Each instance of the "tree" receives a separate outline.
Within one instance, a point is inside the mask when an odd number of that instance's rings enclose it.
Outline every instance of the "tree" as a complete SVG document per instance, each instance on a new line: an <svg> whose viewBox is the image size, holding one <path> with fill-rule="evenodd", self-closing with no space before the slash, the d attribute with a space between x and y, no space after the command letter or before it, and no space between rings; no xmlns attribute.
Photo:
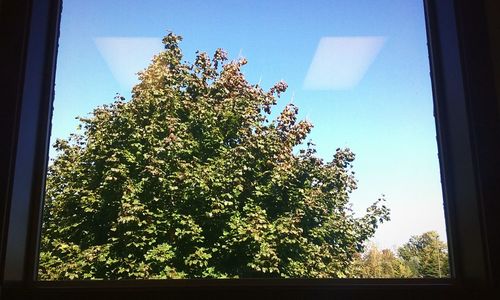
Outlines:
<svg viewBox="0 0 500 300"><path fill-rule="evenodd" d="M408 242L398 249L398 254L407 264L415 275L415 277L449 277L449 268L447 247L445 243L439 239L438 233L434 231L424 232L422 235L411 237Z"/></svg>
<svg viewBox="0 0 500 300"><path fill-rule="evenodd" d="M389 249L379 250L375 245L371 245L366 249L364 253L358 255L354 261L352 273L354 277L363 278L408 278L415 277L410 268L405 261L400 258Z"/></svg>
<svg viewBox="0 0 500 300"><path fill-rule="evenodd" d="M366 216L355 217L349 206L349 195L357 186L350 167L355 155L348 149L338 149L329 163L316 157L313 142L301 147L312 127L311 122L297 120L298 107L288 104L276 119L268 120L272 108L287 87L286 83L278 82L268 91L247 82L241 71L247 60L228 61L225 52L219 48L211 59L206 53L198 52L194 64L183 62L179 45L180 37L170 32L163 40L166 49L154 57L150 66L139 74L140 83L133 88L131 101L118 96L114 103L96 108L88 118L81 118L80 132L54 144L58 154L49 167L47 178L39 275L41 279L122 278L329 277L345 277L354 254L362 250L364 242L374 234L378 224L389 219L389 211L379 200L367 209Z"/></svg>

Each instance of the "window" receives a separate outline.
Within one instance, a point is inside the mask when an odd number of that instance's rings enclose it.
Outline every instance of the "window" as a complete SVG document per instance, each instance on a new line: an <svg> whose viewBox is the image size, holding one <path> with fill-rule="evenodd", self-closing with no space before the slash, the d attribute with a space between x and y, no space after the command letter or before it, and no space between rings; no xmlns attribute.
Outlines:
<svg viewBox="0 0 500 300"><path fill-rule="evenodd" d="M428 3L428 19L431 37L434 79L439 78L440 82L435 82L440 123L441 150L445 158L445 178L451 228L453 259L458 267L455 274L458 279L465 280L470 278L483 279L487 278L484 264L475 257L484 257L481 247L484 239L480 233L479 202L475 196L476 180L466 133L469 132L466 112L460 81L449 76L460 74L457 49L449 49L458 43L454 34L455 22L451 3L442 1L440 4ZM52 77L43 77L43 68L53 64L54 34L57 22L58 10L42 1L34 3L32 25L40 34L36 35L40 40L31 39L28 47L27 66L30 72L26 72L24 82L27 86L23 96L23 107L18 137L20 145L17 152L15 172L11 189L12 199L9 212L8 238L6 242L6 259L4 265L4 282L15 281L23 283L24 287L33 286L35 241L37 230L37 218L39 209L36 195L40 195L41 178L40 167L44 163L39 161L42 156L36 151L45 148L48 114L46 100L50 98L50 88L29 84L44 79L50 81ZM253 281L243 285L268 286L271 292L285 293L285 286L293 285L300 286L299 293L329 293L362 295L364 289L352 282L320 282L296 281L287 283L257 282ZM433 281L429 282L405 283L404 287L423 295L446 294L453 283ZM398 281L376 281L371 283L363 282L372 292L404 295L408 294L396 288ZM184 292L179 286L198 286L200 291L209 289L213 282L193 283L182 282L169 290L179 296ZM38 115L42 120L41 133L36 134ZM240 283L229 282L228 285L245 290ZM168 288L155 290L151 287L148 291L155 293L166 292ZM35 282L33 292L44 293ZM68 293L79 289L74 286L63 290ZM349 284L348 289L340 289L339 285ZM43 20L53 20L52 28ZM110 293L109 289L103 289L101 293ZM25 241L22 237L26 235L31 237ZM47 295L55 292L45 289ZM29 197L30 192L34 193L34 198ZM99 290L96 283L94 293ZM39 147L29 147L38 143ZM476 212L476 220L471 212ZM30 214L30 202L33 210ZM33 185L33 190L26 188ZM132 282L124 285L130 287Z"/></svg>
<svg viewBox="0 0 500 300"><path fill-rule="evenodd" d="M448 277L446 245L439 241L427 243L426 250L396 258L397 250L413 236L433 229L446 240L437 148L423 6L420 0L401 3L379 0L369 4L361 1L312 1L306 6L300 0L244 3L153 1L147 3L83 2L65 0L61 20L50 145L63 138L58 152L51 145L45 199L39 272L41 280L77 279L276 277L309 278L374 276L391 277ZM375 246L354 264L349 263L372 234L392 269L367 266L378 255ZM124 98L101 110L95 107L110 104L116 91ZM68 136L70 131L81 135L81 148ZM432 260L414 259L433 248ZM139 81L134 82L136 72L146 67ZM371 206L383 193L386 199ZM205 15L218 16L199 23ZM229 65L243 72L233 74ZM78 114L88 121L74 120ZM164 27L172 28L172 33L163 32ZM77 122L84 128L74 131ZM231 83L243 81L243 87Z"/></svg>

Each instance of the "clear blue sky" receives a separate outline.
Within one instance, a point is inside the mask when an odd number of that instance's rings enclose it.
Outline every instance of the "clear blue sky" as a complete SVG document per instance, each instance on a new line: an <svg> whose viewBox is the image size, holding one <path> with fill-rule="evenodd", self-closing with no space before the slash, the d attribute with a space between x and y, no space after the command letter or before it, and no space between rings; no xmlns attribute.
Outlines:
<svg viewBox="0 0 500 300"><path fill-rule="evenodd" d="M360 188L352 194L354 210L360 213L383 193L387 197L387 204L392 210L391 221L381 226L374 240L380 247L393 247L407 241L410 236L436 229L444 239L445 231L427 52L423 5L419 0L311 1L285 0L263 1L179 1L173 0L97 1L64 0L56 80L56 91L52 138L66 138L77 126L76 115L84 116L96 106L111 102L117 91L128 98L135 79L134 73L147 66L151 55L160 50L159 41L168 29L183 36L182 48L187 60L191 61L197 49L210 53L220 47L227 49L231 58L246 57L249 62L244 71L250 81L268 87L282 78L290 88L277 105L282 107L291 101L299 107L301 118L308 118L315 126L309 137L317 144L318 154L329 161L337 147L350 147L356 154L354 167Z"/></svg>

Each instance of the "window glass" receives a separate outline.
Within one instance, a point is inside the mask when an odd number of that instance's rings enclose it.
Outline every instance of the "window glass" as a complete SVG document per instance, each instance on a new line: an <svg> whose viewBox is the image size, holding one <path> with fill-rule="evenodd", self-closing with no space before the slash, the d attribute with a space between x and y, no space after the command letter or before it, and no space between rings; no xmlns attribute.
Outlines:
<svg viewBox="0 0 500 300"><path fill-rule="evenodd" d="M54 107L39 264L39 280L94 279L259 278L312 278L449 277L449 269L424 18L422 1L154 1L65 1L63 8L57 65Z"/></svg>

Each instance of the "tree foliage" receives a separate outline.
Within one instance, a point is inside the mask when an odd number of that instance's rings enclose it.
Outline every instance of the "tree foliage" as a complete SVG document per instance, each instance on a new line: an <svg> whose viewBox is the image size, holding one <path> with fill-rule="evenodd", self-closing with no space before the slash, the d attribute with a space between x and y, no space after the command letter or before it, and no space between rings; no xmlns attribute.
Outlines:
<svg viewBox="0 0 500 300"><path fill-rule="evenodd" d="M353 271L352 273L354 277L365 278L410 278L415 276L412 271L405 261L394 254L394 252L389 249L380 250L374 245L372 245L363 253L357 256L352 266Z"/></svg>
<svg viewBox="0 0 500 300"><path fill-rule="evenodd" d="M439 239L439 235L434 231L426 232L421 235L411 237L409 241L397 249L396 253L389 249L379 250L376 246L372 245L363 252L357 255L351 267L351 273L354 277L365 278L432 278L449 277L449 269L447 247L445 243Z"/></svg>
<svg viewBox="0 0 500 300"><path fill-rule="evenodd" d="M409 266L416 277L430 278L441 277L449 277L449 268L447 246L444 242L440 240L437 232L433 231L429 231L424 233L421 235L411 237L409 241L398 249L398 254Z"/></svg>
<svg viewBox="0 0 500 300"><path fill-rule="evenodd" d="M388 220L389 210L377 200L364 216L356 217L350 209L349 194L357 186L350 167L355 155L348 149L338 149L331 160L326 162L315 156L314 144L310 141L299 150L313 126L310 122L297 119L298 108L289 103L275 119L270 119L271 110L288 85L280 81L267 91L246 81L241 69L247 60L228 61L225 52L219 48L212 57L199 51L193 64L184 62L179 44L181 38L170 32L163 40L166 49L154 57L151 65L139 74L140 83L134 86L131 101L118 96L114 103L96 108L88 118L81 118L81 131L55 143L58 155L50 165L47 180L39 274L41 279L132 278L337 277L345 277L355 254L362 250L364 242L373 235L379 223Z"/></svg>

